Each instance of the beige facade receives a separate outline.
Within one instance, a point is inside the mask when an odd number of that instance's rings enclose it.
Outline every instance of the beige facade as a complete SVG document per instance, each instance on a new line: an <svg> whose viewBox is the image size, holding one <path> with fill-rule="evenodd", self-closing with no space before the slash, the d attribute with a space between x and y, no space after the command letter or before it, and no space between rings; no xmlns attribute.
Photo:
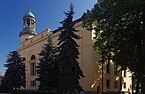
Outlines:
<svg viewBox="0 0 145 94"><path fill-rule="evenodd" d="M98 62L99 59L96 54L93 48L93 44L94 44L93 40L94 34L93 35L92 31L88 31L84 28L82 26L82 22L78 20L75 24L75 29L80 31L75 33L81 37L81 39L77 40L76 40L79 45L79 53L80 51L79 59L78 59L81 69L82 69L85 76L85 78L81 79L80 82L81 85L85 90L90 91L95 91L96 93L97 89L100 93L102 90L105 91L118 91L123 86L119 84L124 84L123 80L124 81L126 82L126 88L122 89L123 90L128 91L128 87L130 90L131 80L132 79L128 78L128 73L124 79L123 77L124 80L121 79L122 75L121 73L116 75L114 73L114 64L112 61L109 65L109 71L107 74L107 63L102 66L102 65L103 64ZM26 60L24 62L26 66L26 89L38 89L39 83L34 80L37 78L36 67L39 62L39 57L38 53L40 53L42 49L43 45L47 43L47 39L48 35L51 35L52 36L52 40L55 46L57 46L57 40L60 33L60 31L58 30L52 31L49 29L47 29L38 34L30 34L35 32L30 32L24 33L25 28L24 28L20 36L20 46L18 50L21 56L24 57L25 57ZM24 20L31 19L31 16L26 16L28 17L24 17ZM27 23L29 24L27 25L34 25L34 23L32 24ZM102 80L103 82L103 86L102 85ZM35 21L34 19L33 23ZM32 29L35 30L35 28ZM102 70L103 67L103 72Z"/></svg>

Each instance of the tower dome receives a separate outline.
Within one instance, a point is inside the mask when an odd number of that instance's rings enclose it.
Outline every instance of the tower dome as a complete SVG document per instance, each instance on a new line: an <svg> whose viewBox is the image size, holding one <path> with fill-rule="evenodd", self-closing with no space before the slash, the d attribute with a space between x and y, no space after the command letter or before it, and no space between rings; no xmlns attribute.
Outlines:
<svg viewBox="0 0 145 94"><path fill-rule="evenodd" d="M21 40L21 42L25 41L25 40L30 38L36 35L35 27L36 19L34 15L30 9L23 17L23 21L24 25L23 23L23 29L20 33L19 36Z"/></svg>
<svg viewBox="0 0 145 94"><path fill-rule="evenodd" d="M27 17L31 17L35 18L35 16L30 9L24 16L24 18Z"/></svg>

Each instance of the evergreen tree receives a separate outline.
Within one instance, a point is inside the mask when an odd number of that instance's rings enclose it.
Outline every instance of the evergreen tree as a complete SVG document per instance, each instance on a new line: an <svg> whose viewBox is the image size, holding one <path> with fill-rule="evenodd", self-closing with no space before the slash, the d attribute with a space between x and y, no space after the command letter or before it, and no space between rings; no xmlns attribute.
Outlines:
<svg viewBox="0 0 145 94"><path fill-rule="evenodd" d="M74 27L74 22L72 21L74 12L73 11L73 6L72 4L69 11L65 13L66 17L64 21L61 22L62 26L61 28L60 26L61 32L61 34L59 36L59 44L58 42L59 48L58 46L59 51L58 58L57 57L59 70L58 76L59 80L59 90L61 94L67 93L71 93L79 89L80 85L79 84L79 79L82 77L84 77L83 74L82 70L80 68L78 61L77 61L79 53L78 48L79 47L75 40L75 39L79 39L79 36L74 33L74 32L78 30L75 30Z"/></svg>
<svg viewBox="0 0 145 94"><path fill-rule="evenodd" d="M49 34L47 44L44 45L43 49L40 53L39 55L40 57L39 61L40 60L39 66L38 64L37 69L37 73L39 77L37 80L40 81L39 90L45 90L52 91L57 89L57 70L55 58L56 58L57 51L55 47L54 47L50 36Z"/></svg>
<svg viewBox="0 0 145 94"><path fill-rule="evenodd" d="M20 56L17 51L13 51L8 54L7 64L3 65L8 68L7 69L5 73L4 78L2 81L2 83L1 88L7 90L15 90L13 89L17 90L18 88L25 87L26 83L25 80L25 66L21 57Z"/></svg>

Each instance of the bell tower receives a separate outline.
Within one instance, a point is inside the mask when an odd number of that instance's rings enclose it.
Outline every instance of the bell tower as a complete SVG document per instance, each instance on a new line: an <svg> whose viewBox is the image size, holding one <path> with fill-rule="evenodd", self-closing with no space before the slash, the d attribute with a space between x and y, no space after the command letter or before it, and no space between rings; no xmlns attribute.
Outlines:
<svg viewBox="0 0 145 94"><path fill-rule="evenodd" d="M24 16L23 19L23 29L20 33L19 35L21 43L32 37L34 37L36 34L36 30L35 32L36 27L35 29L36 20L34 15L30 9Z"/></svg>

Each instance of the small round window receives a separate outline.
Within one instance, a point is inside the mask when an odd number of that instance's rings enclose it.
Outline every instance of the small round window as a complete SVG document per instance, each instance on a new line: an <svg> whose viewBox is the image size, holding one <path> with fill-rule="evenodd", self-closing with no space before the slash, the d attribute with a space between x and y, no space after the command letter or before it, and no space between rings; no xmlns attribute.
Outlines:
<svg viewBox="0 0 145 94"><path fill-rule="evenodd" d="M24 61L26 61L26 58L24 57L21 59Z"/></svg>
<svg viewBox="0 0 145 94"><path fill-rule="evenodd" d="M32 60L36 59L35 55L32 55L31 57L31 61Z"/></svg>

